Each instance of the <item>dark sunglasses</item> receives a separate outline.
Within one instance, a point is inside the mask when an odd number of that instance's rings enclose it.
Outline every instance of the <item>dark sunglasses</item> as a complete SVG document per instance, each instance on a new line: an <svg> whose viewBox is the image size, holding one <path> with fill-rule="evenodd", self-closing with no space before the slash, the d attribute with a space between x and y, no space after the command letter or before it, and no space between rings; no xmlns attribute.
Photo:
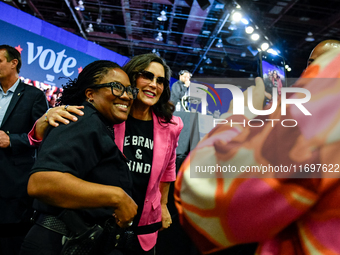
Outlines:
<svg viewBox="0 0 340 255"><path fill-rule="evenodd" d="M155 75L151 72L144 70L138 73L141 77L150 81L153 81L155 77ZM157 77L156 82L159 85L166 85L168 82L166 78L164 77Z"/></svg>
<svg viewBox="0 0 340 255"><path fill-rule="evenodd" d="M115 96L120 97L124 94L125 90L130 99L136 99L139 91L139 89L131 86L126 87L120 83L118 82L109 82L111 83L100 84L96 84L93 86L90 87L92 88L96 88L111 87L112 94Z"/></svg>

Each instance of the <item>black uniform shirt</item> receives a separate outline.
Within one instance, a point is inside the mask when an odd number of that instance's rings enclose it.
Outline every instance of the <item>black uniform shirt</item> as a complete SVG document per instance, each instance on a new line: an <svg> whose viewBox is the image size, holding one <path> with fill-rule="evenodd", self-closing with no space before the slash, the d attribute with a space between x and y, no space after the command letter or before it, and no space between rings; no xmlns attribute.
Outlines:
<svg viewBox="0 0 340 255"><path fill-rule="evenodd" d="M114 141L114 137L113 128L97 110L91 104L84 102L84 115L78 117L78 121L71 122L67 125L60 124L57 128L51 127L46 134L39 151L37 160L32 169L32 173L40 171L53 171L66 172L87 181L107 185L118 186L124 189L131 196L132 181L126 159L116 145ZM80 210L86 219L91 222L98 222L113 214L113 208L98 208L96 209ZM36 199L34 206L38 211L55 215L61 212L62 209L44 203Z"/></svg>

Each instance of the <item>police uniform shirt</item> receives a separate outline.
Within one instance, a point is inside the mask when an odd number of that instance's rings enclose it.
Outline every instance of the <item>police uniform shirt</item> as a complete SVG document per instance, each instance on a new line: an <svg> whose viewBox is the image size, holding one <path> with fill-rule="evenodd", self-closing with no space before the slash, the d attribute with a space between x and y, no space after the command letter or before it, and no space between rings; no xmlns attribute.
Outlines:
<svg viewBox="0 0 340 255"><path fill-rule="evenodd" d="M104 118L91 104L84 102L84 116L78 116L78 121L71 122L67 125L60 124L59 128L50 127L40 147L37 160L32 169L31 173L42 171L56 171L69 173L79 178L90 182L107 185L122 187L131 196L132 181L126 159L114 142L114 135L112 127ZM97 209L80 210L85 218L90 222L99 219L104 220L105 217L111 216L113 212L113 208L95 208ZM56 215L63 209L48 205L38 200L35 200L34 206L38 211Z"/></svg>

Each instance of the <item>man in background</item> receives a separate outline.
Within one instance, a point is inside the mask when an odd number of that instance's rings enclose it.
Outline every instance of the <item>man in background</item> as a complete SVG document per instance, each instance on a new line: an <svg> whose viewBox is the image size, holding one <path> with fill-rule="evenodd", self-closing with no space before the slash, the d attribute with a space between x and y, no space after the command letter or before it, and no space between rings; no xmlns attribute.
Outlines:
<svg viewBox="0 0 340 255"><path fill-rule="evenodd" d="M182 111L184 110L182 105L181 102L182 97L186 94L190 85L190 80L192 75L189 71L185 70L181 70L179 73L179 80L172 85L171 92L170 100L176 107L176 111ZM179 102L179 106L177 106L178 104Z"/></svg>
<svg viewBox="0 0 340 255"><path fill-rule="evenodd" d="M14 255L19 254L21 244L31 225L29 220L32 215L31 204L31 200L27 194L27 184L30 171L34 162L35 152L35 148L31 146L28 140L27 134L30 130L37 119L45 113L48 108L47 100L43 92L36 88L25 84L19 79L19 74L22 63L20 53L14 48L8 45L0 45L0 231L0 255Z"/></svg>

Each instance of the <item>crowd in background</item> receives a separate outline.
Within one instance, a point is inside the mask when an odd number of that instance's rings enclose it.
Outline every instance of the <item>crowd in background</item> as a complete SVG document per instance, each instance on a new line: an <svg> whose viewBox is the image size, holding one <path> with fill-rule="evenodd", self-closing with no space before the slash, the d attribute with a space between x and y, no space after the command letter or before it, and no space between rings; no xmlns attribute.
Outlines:
<svg viewBox="0 0 340 255"><path fill-rule="evenodd" d="M49 108L52 108L56 106L57 99L59 99L61 97L62 93L62 88L60 88L53 86L53 88L48 88L42 91L44 91L44 92L49 105Z"/></svg>

